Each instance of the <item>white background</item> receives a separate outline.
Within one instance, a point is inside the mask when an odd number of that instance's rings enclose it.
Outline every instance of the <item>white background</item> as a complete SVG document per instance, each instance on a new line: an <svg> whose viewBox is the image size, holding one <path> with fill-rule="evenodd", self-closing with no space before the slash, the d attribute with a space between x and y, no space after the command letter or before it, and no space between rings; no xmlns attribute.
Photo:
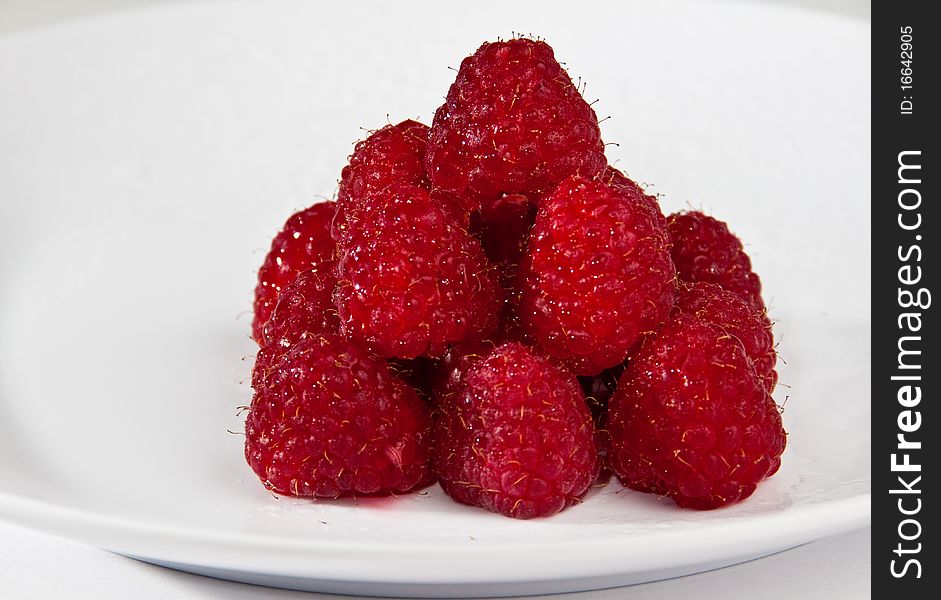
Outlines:
<svg viewBox="0 0 941 600"><path fill-rule="evenodd" d="M261 597L284 598L325 598L329 596L267 589L210 579L149 565L0 522L0 598L248 598ZM870 596L870 529L814 543L773 556L730 568L668 581L617 589L552 597L585 599L618 598L659 599L693 597L702 600L746 596L771 600L789 598L862 598ZM0 0L0 33L30 29L51 22L163 0ZM802 0L790 3L809 5L844 14L851 18L869 19L870 3L845 0Z"/></svg>

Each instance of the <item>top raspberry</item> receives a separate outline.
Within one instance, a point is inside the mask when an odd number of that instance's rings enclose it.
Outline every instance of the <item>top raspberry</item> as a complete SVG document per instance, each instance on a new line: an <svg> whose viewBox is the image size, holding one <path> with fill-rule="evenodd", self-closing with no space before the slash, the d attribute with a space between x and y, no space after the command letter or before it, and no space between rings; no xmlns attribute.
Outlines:
<svg viewBox="0 0 941 600"><path fill-rule="evenodd" d="M337 216L333 223L332 236L338 241L357 218L364 198L371 193L380 191L389 185L401 183L414 185L425 188L429 186L423 165L429 130L426 125L412 120L407 120L395 125L388 125L372 133L364 140L357 144L347 166L342 170L337 197Z"/></svg>
<svg viewBox="0 0 941 600"><path fill-rule="evenodd" d="M729 229L726 223L697 211L671 214L667 219L669 232L673 246L671 253L679 278L684 281L713 283L739 295L757 309L763 310L765 306L761 296L761 283L759 278L752 270L750 258L744 251L741 241Z"/></svg>
<svg viewBox="0 0 941 600"><path fill-rule="evenodd" d="M604 172L606 161L596 115L555 58L551 47L541 40L515 39L504 42L485 43L471 56L464 60L448 93L445 104L438 109L433 121L425 163L432 185L454 195L469 211L507 194L524 194L536 202L564 179L575 174L593 177Z"/></svg>

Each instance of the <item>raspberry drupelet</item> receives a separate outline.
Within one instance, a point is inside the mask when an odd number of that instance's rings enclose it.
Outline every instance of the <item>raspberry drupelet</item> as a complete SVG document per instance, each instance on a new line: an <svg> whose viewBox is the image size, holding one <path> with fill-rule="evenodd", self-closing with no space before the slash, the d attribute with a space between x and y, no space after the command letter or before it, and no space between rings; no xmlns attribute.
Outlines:
<svg viewBox="0 0 941 600"><path fill-rule="evenodd" d="M622 188L628 193L638 198L650 206L653 211L663 217L657 198L648 194L642 186L622 173L618 169L608 166L601 177L602 181L611 186Z"/></svg>
<svg viewBox="0 0 941 600"><path fill-rule="evenodd" d="M339 330L339 323L332 297L337 281L335 260L327 260L316 267L300 272L292 283L283 288L273 312L263 329L262 346L277 345L286 348L298 341L308 334L324 331L335 332Z"/></svg>

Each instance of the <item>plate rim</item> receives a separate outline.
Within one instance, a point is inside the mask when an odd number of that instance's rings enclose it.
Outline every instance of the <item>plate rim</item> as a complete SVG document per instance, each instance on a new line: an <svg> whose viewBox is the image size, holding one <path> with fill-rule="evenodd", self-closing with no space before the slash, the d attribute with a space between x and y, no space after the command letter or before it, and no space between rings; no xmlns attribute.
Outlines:
<svg viewBox="0 0 941 600"><path fill-rule="evenodd" d="M180 525L162 526L157 521L141 520L0 492L0 519L137 558L275 575L334 580L346 571L360 582L390 583L447 582L458 576L465 583L545 580L548 556L554 578L614 575L669 568L737 557L755 557L864 527L871 523L871 491L843 498L792 506L783 510L708 521L696 521L689 527L595 536L562 542L565 556L578 552L579 561L555 560L545 549L557 543L514 541L435 542L376 540L364 541L301 539L184 527ZM180 560L180 555L156 550L176 548L202 560ZM500 577L493 568L510 564L513 570L498 569ZM690 556L702 551L701 558L691 561ZM366 561L371 569L355 569ZM473 556L473 563L457 560Z"/></svg>
<svg viewBox="0 0 941 600"><path fill-rule="evenodd" d="M317 563L303 553L331 553L340 555L336 560L358 563L369 552L370 559L386 559L390 550L400 555L412 552L423 557L431 556L440 564L452 559L446 553L491 553L490 562L514 557L517 569L523 562L537 566L536 579L544 580L547 576L544 567L539 570L539 558L545 555L545 543L478 541L474 543L378 540L369 542L330 539L325 541L312 536L305 539L185 527L178 523L163 528L157 520L110 515L103 512L0 490L0 519L92 544L110 535L156 549L160 543L185 546L189 541L196 552L217 560L190 564L213 565L223 560L207 551L228 545L233 552L227 555L230 566L236 556L248 562L266 549L275 549L274 558L262 556L264 562L272 564L288 556L307 558L307 568L316 570ZM594 554L610 553L607 562L588 565L592 569L606 569L597 574L635 572L672 565L690 564L689 556L702 546L713 544L731 557L737 543L741 556L759 556L758 547L780 549L864 527L871 522L871 490L841 498L794 505L768 512L692 522L669 530L652 530L630 534L625 533L563 541L564 547ZM391 581L394 574L403 584L429 580L428 566L420 565L415 571L395 572L389 569L362 569L356 578L362 581ZM462 581L495 582L497 573L475 565L462 565ZM584 577L589 571L582 559L568 571L552 570L552 578ZM138 18L137 11L177 11L179 6L152 6L107 16L116 19ZM625 555L637 555L648 553L648 562L623 563ZM0 36L0 42L14 37L34 35L38 29ZM292 574L292 570L264 568L262 572ZM656 553L643 546L651 540L656 540ZM316 577L309 571L294 571L298 577ZM438 581L448 581L447 570L437 574ZM701 557L703 562L722 556L718 554ZM101 17L81 18L82 25ZM682 541L682 547L670 549L676 540ZM289 566L297 567L304 563L292 562ZM504 582L508 571L501 570ZM775 535L766 533L773 526ZM253 571L240 565L238 570Z"/></svg>

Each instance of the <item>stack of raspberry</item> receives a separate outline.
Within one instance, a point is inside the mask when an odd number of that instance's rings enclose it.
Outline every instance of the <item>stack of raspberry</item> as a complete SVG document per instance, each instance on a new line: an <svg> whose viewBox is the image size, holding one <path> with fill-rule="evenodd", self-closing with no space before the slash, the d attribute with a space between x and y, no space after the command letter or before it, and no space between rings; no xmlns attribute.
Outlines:
<svg viewBox="0 0 941 600"><path fill-rule="evenodd" d="M403 494L437 482L454 500L517 518L547 517L580 500L606 466L627 487L671 498L680 506L708 510L743 499L778 468L786 437L778 409L770 394L776 383L774 344L757 277L740 242L721 221L694 211L664 217L654 196L607 163L595 113L543 41L522 38L483 44L462 66L430 128L413 120L386 126L359 143L342 172L336 201L317 204L288 218L261 267L255 297L253 336L260 346L252 376L254 395L246 423L246 460L265 486L276 493L317 498Z"/></svg>

